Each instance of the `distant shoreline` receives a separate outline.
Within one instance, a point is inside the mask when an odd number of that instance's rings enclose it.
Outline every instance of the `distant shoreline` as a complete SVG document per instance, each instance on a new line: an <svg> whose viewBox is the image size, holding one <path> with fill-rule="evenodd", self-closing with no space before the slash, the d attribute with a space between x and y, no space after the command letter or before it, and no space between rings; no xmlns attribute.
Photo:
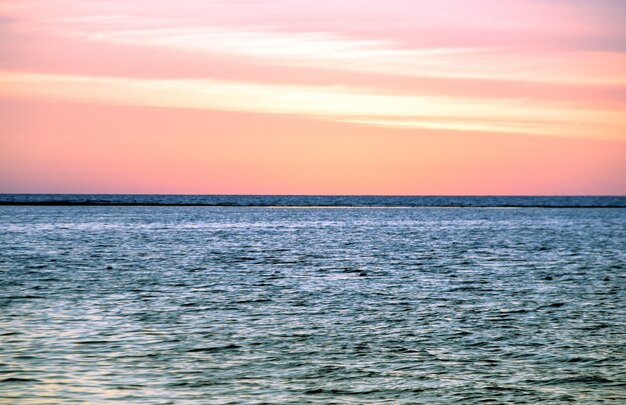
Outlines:
<svg viewBox="0 0 626 405"><path fill-rule="evenodd" d="M465 208L480 209L507 208L511 209L518 208L546 208L553 209L576 208L584 208L588 209L593 208L626 208L626 206L620 205L486 205L482 206L466 205L368 205L296 205L229 204L191 203L165 203L129 202L125 203L117 202L79 202L57 201L40 201L36 202L18 201L0 201L0 206L96 206L103 207L107 206L116 207L128 206L139 207L211 207L234 208L264 208L319 209L401 209L436 208Z"/></svg>
<svg viewBox="0 0 626 405"><path fill-rule="evenodd" d="M0 206L93 206L102 207L106 206L169 207L216 207L261 208L324 209L391 208L558 208L626 208L626 196L377 196L373 195L367 196L288 195L158 195L124 194L0 194Z"/></svg>

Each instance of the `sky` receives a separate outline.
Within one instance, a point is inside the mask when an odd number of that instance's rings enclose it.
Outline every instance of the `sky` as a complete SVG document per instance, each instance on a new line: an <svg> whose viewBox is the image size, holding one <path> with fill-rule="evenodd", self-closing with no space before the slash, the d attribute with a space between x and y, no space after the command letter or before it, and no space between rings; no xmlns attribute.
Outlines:
<svg viewBox="0 0 626 405"><path fill-rule="evenodd" d="M280 0L3 0L0 4L0 193L334 194L431 195L626 195L626 23L626 1L620 0Z"/></svg>

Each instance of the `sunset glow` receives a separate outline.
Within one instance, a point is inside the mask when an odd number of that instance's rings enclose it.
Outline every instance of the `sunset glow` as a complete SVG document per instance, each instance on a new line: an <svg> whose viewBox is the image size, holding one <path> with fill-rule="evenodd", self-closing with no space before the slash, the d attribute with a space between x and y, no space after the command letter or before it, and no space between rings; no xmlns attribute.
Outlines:
<svg viewBox="0 0 626 405"><path fill-rule="evenodd" d="M419 0L365 0L161 1L14 0L0 3L0 192L115 193L320 194L626 194L626 4L620 0L583 1L573 0Z"/></svg>

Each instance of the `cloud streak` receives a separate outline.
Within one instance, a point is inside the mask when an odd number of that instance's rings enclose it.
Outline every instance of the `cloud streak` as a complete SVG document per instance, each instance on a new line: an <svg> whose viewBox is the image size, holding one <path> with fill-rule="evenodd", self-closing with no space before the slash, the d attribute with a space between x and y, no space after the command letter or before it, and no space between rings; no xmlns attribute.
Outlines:
<svg viewBox="0 0 626 405"><path fill-rule="evenodd" d="M235 111L315 117L329 120L362 124L400 127L519 133L543 135L571 136L575 129L578 136L623 137L620 126L616 127L606 123L624 122L620 112L574 109L564 107L533 105L514 100L482 100L442 97L372 93L359 89L340 86L303 86L265 85L209 80L165 80L59 75L0 73L1 94L8 97L143 106ZM575 127L569 123L571 115L579 115Z"/></svg>

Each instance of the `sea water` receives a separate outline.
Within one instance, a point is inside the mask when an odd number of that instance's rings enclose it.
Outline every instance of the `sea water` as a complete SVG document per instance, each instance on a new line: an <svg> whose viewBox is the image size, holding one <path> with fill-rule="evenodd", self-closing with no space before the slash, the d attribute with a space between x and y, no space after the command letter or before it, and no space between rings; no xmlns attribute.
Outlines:
<svg viewBox="0 0 626 405"><path fill-rule="evenodd" d="M300 208L155 206L0 206L0 402L12 404L130 403L143 404L314 403L322 404L497 403L595 403L626 400L626 208Z"/></svg>

